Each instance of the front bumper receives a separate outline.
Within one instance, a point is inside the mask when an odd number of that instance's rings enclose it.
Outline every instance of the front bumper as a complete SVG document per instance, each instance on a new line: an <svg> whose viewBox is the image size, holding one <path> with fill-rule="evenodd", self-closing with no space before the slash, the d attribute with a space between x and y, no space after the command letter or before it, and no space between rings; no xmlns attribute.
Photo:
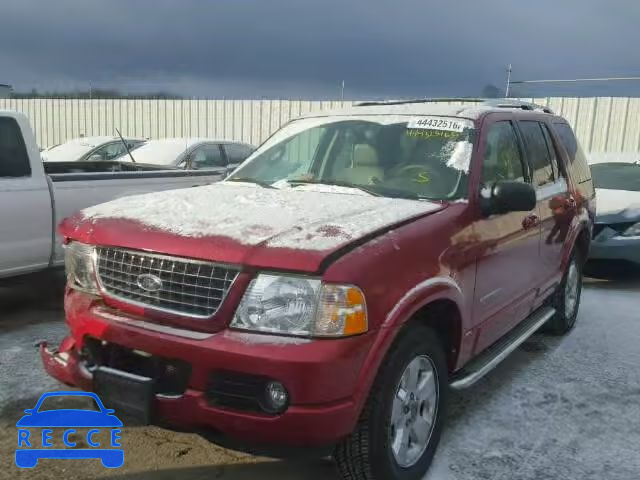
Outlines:
<svg viewBox="0 0 640 480"><path fill-rule="evenodd" d="M627 238L619 236L615 236L604 240L595 240L591 243L589 259L596 260L622 260L640 265L640 238L636 237L631 237Z"/></svg>
<svg viewBox="0 0 640 480"><path fill-rule="evenodd" d="M169 397L157 395L154 404L155 413L154 422L196 431L206 429L255 445L266 444L308 446L322 446L334 443L352 431L358 419L357 378L373 341L373 334L337 340L316 340L292 339L226 330L197 339L181 337L140 327L130 322L131 318L115 310L105 316L105 307L100 300L69 290L65 302L67 320L71 333L57 351L43 344L40 349L44 367L49 374L64 383L92 391L92 375L84 362L81 352L86 338L94 338L146 353L189 363L191 367L187 388L181 395ZM215 371L232 371L241 374L264 376L283 383L290 394L290 405L283 414L275 415L230 409L211 404L206 387Z"/></svg>

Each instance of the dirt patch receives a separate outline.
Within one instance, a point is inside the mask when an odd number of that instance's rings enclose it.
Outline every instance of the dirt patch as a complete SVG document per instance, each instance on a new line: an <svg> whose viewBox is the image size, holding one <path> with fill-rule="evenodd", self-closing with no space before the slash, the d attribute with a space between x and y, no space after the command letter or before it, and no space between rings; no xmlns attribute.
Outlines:
<svg viewBox="0 0 640 480"><path fill-rule="evenodd" d="M31 480L50 479L80 480L102 478L106 479L143 480L249 479L282 480L305 478L305 480L332 480L336 478L332 464L327 461L307 462L301 463L277 461L251 456L221 448L194 434L175 432L155 427L122 428L121 440L125 455L125 465L118 469L105 469L98 460L40 460L35 469L18 469L14 463L14 453L17 443L17 428L6 422L0 429L0 479L27 479ZM78 433L68 439L84 444L83 437L87 433L78 428ZM56 428L53 434L54 440L63 434ZM93 440L102 440L98 435Z"/></svg>

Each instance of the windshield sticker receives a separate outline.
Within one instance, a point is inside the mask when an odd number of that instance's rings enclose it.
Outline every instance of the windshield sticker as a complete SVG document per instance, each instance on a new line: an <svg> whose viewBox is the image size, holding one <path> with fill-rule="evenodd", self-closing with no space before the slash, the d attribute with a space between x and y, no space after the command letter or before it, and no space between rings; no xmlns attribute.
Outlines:
<svg viewBox="0 0 640 480"><path fill-rule="evenodd" d="M447 166L465 173L469 172L471 158L473 151L473 145L467 141L460 141L450 145L448 149L447 156L449 157L446 163Z"/></svg>
<svg viewBox="0 0 640 480"><path fill-rule="evenodd" d="M462 135L460 132L437 130L415 129L406 129L406 135L410 137L425 138L445 138L449 139L458 138Z"/></svg>
<svg viewBox="0 0 640 480"><path fill-rule="evenodd" d="M419 172L416 177L413 181L416 183L420 183L424 184L430 182L430 178L427 172Z"/></svg>
<svg viewBox="0 0 640 480"><path fill-rule="evenodd" d="M417 117L408 122L407 129L419 129L436 130L454 132L462 132L466 126L466 122L440 117Z"/></svg>

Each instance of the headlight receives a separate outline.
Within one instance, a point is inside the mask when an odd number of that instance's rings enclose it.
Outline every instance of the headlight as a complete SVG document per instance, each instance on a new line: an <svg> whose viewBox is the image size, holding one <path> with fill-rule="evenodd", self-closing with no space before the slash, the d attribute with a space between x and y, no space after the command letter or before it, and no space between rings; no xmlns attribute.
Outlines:
<svg viewBox="0 0 640 480"><path fill-rule="evenodd" d="M348 285L323 284L319 279L291 276L283 276L267 274L261 274L251 282L235 314L231 327L240 329L302 336L325 337L336 337L354 335L366 332L368 328L366 308L363 292L356 287Z"/></svg>
<svg viewBox="0 0 640 480"><path fill-rule="evenodd" d="M626 237L640 237L640 222L638 222L628 228L623 232L619 236Z"/></svg>
<svg viewBox="0 0 640 480"><path fill-rule="evenodd" d="M98 288L96 280L94 256L95 258L95 247L77 242L72 242L65 247L65 266L67 279L67 283L70 287L92 294L98 294Z"/></svg>

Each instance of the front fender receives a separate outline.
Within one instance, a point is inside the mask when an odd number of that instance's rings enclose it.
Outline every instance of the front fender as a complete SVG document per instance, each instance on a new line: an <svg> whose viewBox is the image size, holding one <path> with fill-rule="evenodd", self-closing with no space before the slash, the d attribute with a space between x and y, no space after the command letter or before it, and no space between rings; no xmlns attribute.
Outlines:
<svg viewBox="0 0 640 480"><path fill-rule="evenodd" d="M460 286L451 277L436 277L425 280L408 291L397 301L395 305L387 315L379 330L374 343L365 360L357 381L358 386L354 396L355 402L359 413L364 406L381 364L402 328L413 316L418 310L435 301L444 299L453 301L458 307L463 325L467 324L466 312L464 306L464 298Z"/></svg>
<svg viewBox="0 0 640 480"><path fill-rule="evenodd" d="M585 210L580 214L575 216L565 243L564 251L562 257L562 273L566 270L569 261L581 234L586 231L587 236L589 242L585 255L584 262L588 257L588 249L592 237L593 229L593 224L590 216Z"/></svg>

